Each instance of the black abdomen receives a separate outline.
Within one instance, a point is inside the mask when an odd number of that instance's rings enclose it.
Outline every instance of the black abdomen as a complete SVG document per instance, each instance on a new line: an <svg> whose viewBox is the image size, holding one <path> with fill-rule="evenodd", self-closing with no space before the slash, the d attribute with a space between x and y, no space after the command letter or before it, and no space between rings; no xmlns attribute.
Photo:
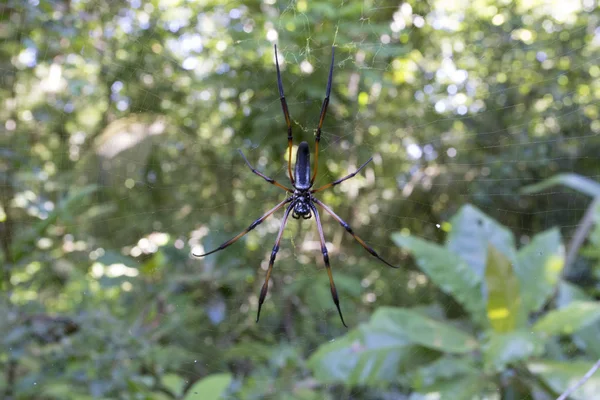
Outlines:
<svg viewBox="0 0 600 400"><path fill-rule="evenodd" d="M306 190L310 188L310 154L308 142L302 141L298 147L295 168L295 187L300 190Z"/></svg>

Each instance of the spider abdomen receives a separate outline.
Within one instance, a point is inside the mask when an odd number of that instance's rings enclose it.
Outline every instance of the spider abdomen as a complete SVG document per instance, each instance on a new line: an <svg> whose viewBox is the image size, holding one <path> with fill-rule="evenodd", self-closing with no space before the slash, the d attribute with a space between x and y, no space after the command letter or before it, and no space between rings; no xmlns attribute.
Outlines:
<svg viewBox="0 0 600 400"><path fill-rule="evenodd" d="M311 187L310 168L310 152L308 142L302 141L298 147L295 168L295 188L299 190L307 190Z"/></svg>

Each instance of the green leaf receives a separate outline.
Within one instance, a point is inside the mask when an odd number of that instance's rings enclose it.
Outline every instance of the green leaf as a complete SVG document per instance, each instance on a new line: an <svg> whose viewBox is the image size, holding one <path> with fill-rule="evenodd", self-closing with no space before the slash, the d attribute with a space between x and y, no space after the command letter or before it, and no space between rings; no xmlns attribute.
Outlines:
<svg viewBox="0 0 600 400"><path fill-rule="evenodd" d="M173 394L178 397L182 394L183 389L185 385L185 379L177 374L167 374L162 377L162 384Z"/></svg>
<svg viewBox="0 0 600 400"><path fill-rule="evenodd" d="M449 399L464 400L487 398L486 394L497 392L497 390L489 380L478 374L473 374L461 378L438 382L425 390L421 390L417 393L410 394L409 400Z"/></svg>
<svg viewBox="0 0 600 400"><path fill-rule="evenodd" d="M517 263L515 272L519 279L522 289L521 294L523 301L523 309L527 313L539 310L554 292L558 284L564 265L565 252L564 247L561 242L560 233L556 227L534 236L533 240L526 246L519 250L517 257Z"/></svg>
<svg viewBox="0 0 600 400"><path fill-rule="evenodd" d="M90 396L82 390L74 388L72 384L65 382L50 382L41 387L41 394L47 398L58 399L70 399L93 400L95 397Z"/></svg>
<svg viewBox="0 0 600 400"><path fill-rule="evenodd" d="M395 233L391 236L395 243L413 254L418 265L441 290L452 296L471 314L475 321L482 325L486 325L485 308L481 291L481 278L468 266L464 260L452 252L440 246L412 236L405 236L399 233Z"/></svg>
<svg viewBox="0 0 600 400"><path fill-rule="evenodd" d="M591 297L580 287L567 281L560 281L558 289L558 293L556 299L557 308L562 308L575 301L590 301L594 299Z"/></svg>
<svg viewBox="0 0 600 400"><path fill-rule="evenodd" d="M446 247L466 261L469 266L476 272L478 276L483 277L486 263L488 243L491 243L511 260L515 260L515 253L514 236L510 231L493 219L475 207L467 204L461 208L457 214L450 219L451 228L447 238Z"/></svg>
<svg viewBox="0 0 600 400"><path fill-rule="evenodd" d="M219 374L215 374L207 376L194 384L187 392L183 400L216 400L221 399L226 390L229 386L232 380L232 375L227 373L223 373Z"/></svg>
<svg viewBox="0 0 600 400"><path fill-rule="evenodd" d="M531 194L540 192L557 185L562 185L593 197L600 197L600 183L594 181L581 175L573 174L559 174L554 176L536 184L526 186L521 189L521 193L526 194Z"/></svg>
<svg viewBox="0 0 600 400"><path fill-rule="evenodd" d="M448 353L467 353L473 351L478 347L478 343L475 338L460 330L448 324L434 320L412 310L399 308L384 307L377 310L369 325L372 326L385 326L392 331L395 331L400 336L405 338L412 343L421 345L428 348Z"/></svg>
<svg viewBox="0 0 600 400"><path fill-rule="evenodd" d="M562 393L580 381L593 365L593 361L571 361L567 362L547 361L544 360L530 363L526 366L531 373L539 377L557 393ZM596 374L589 379L569 397L569 399L578 400L590 400L599 398L600 388L600 376Z"/></svg>
<svg viewBox="0 0 600 400"><path fill-rule="evenodd" d="M344 382L349 385L366 384L371 384L379 382L392 382L397 375L399 363L409 348L405 339L383 332L365 332L368 338L364 339L361 330L356 330L339 339L321 346L308 360L308 366L312 371L317 380L325 383ZM376 336L380 340L373 340Z"/></svg>
<svg viewBox="0 0 600 400"><path fill-rule="evenodd" d="M600 323L594 323L577 331L572 337L574 344L586 354L594 358L600 358L600 342L598 339L600 336ZM579 287L567 282L563 281L559 285L559 290L556 302L559 308L565 307L566 306L574 301L590 301L594 299Z"/></svg>
<svg viewBox="0 0 600 400"><path fill-rule="evenodd" d="M486 264L485 276L487 287L487 313L488 319L494 331L503 333L512 331L524 323L521 312L521 301L519 287L519 281L514 273L510 260L501 253L491 244L488 246L487 266Z"/></svg>
<svg viewBox="0 0 600 400"><path fill-rule="evenodd" d="M412 387L418 391L429 387L439 382L457 378L467 375L472 375L476 374L478 370L475 361L474 357L454 356L443 356L431 363L418 369L412 380Z"/></svg>
<svg viewBox="0 0 600 400"><path fill-rule="evenodd" d="M577 301L569 304L561 309L550 311L534 324L533 330L549 335L564 334L571 334L600 320L600 303L594 302Z"/></svg>
<svg viewBox="0 0 600 400"><path fill-rule="evenodd" d="M431 357L427 351L417 346L413 346L392 326L385 325L381 323L364 325L342 337L321 346L308 360L308 366L317 380L323 383L333 383L342 382L348 386L363 385L373 385L396 382L401 368L412 368L424 362L429 362Z"/></svg>
<svg viewBox="0 0 600 400"><path fill-rule="evenodd" d="M506 366L510 364L528 359L533 356L538 356L542 354L544 350L544 344L542 339L537 334L527 331L522 330L503 334L494 333L492 332L488 341L483 347L484 351L484 357L486 368L498 372L505 370Z"/></svg>
<svg viewBox="0 0 600 400"><path fill-rule="evenodd" d="M341 338L322 346L309 360L308 364L316 378L324 383L341 382L352 385L372 385L384 382L395 382L402 367L414 368L420 363L430 360L432 354L417 345L438 351L464 354L477 349L478 344L475 338L447 324L433 320L413 310L390 308L381 308L376 312L371 321Z"/></svg>

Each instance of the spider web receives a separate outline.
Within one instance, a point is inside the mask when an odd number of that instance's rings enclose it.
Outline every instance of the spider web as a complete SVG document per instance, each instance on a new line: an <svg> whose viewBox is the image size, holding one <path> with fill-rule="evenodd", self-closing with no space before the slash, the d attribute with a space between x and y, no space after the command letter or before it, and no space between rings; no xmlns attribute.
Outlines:
<svg viewBox="0 0 600 400"><path fill-rule="evenodd" d="M91 138L83 128L72 134L61 162L80 164L69 186L97 182L100 188L119 189L118 210L108 206L101 192L94 192L90 213L97 213L92 226L83 226L75 218L65 229L94 232L99 238L115 238L123 243L119 254L146 261L167 239L179 250L209 250L238 233L284 197L280 190L251 173L237 154L238 146L258 170L288 186L285 125L277 93L274 67L267 88L256 88L251 68L272 55L272 43L278 43L283 82L293 124L295 145L305 139L314 150L314 133L327 80L331 46L335 46L334 88L321 139L317 187L353 171L372 155L375 159L360 175L319 196L353 226L356 233L393 264L402 262L389 234L404 230L438 242L445 236L440 227L462 205L470 202L514 231L520 243L527 243L532 234L559 225L564 241L569 242L590 199L560 187L536 196L519 196L519 187L562 172L586 172L589 179L600 179L599 140L600 125L591 117L597 113L597 87L585 95L583 85L570 90L568 74L593 73L599 56L600 28L575 24L581 13L591 11L592 2L582 2L579 9L556 3L540 4L531 14L536 17L513 31L512 41L501 50L474 31L472 44L459 41L457 34L468 21L467 2L435 3L427 16L410 6L364 1L352 25L361 31L353 37L346 20L330 11L345 12L351 4L344 0L322 10L324 18L336 22L312 24L308 2L261 3L268 15L262 27L254 26L251 7L220 5L194 16L180 4L148 33L163 50L158 52L147 38L139 42L141 51L158 54L169 67L192 72L172 85L181 92L187 84L195 88L186 93L198 115L177 116L184 126L173 126L169 115L156 117L157 103L165 110L176 99L151 83L158 67L129 64L118 56L109 62L121 75L112 77L110 96L114 120L94 140L94 159L79 159ZM277 340L284 341L302 320L309 317L331 339L339 335L335 309L330 299L319 297L320 313L302 304L291 288L320 286L328 296L328 280L324 270L315 222L290 220L280 246L269 291L291 299L284 304L274 304L270 295L264 303L259 330L280 332ZM382 289L396 291L425 285L422 275L413 271L398 273L368 259L368 254L331 218L321 212L333 270L341 292L341 304L347 321L354 326L368 318L371 311L399 298L384 294ZM205 302L211 323L235 326L253 318L268 259L283 213L279 211L239 242L215 256L187 262L172 272L184 279L199 270L199 284L222 274L244 274L255 293L237 308L226 310L223 292L210 301L200 292L197 300ZM148 31L148 5L133 0L114 16L114 25L103 35ZM481 82L477 65L494 70L488 63L499 58L495 52L517 59L523 80L515 79L515 65L496 73L494 82ZM440 42L439 55L422 54L410 43L426 40L418 31L431 24L448 37ZM57 92L72 78L54 67L47 63L39 83ZM88 250L92 263L108 255L103 243L80 245L76 233L66 235L63 246ZM535 89L566 78L565 90L550 100ZM32 69L42 54L32 46L18 56L21 64ZM534 40L532 23L545 20L554 24L541 27L542 40ZM79 99L66 100L61 118L68 120ZM95 59L98 49L83 47L78 55L83 59ZM100 278L111 273L109 267L91 267L91 275ZM284 318L285 330L269 314L294 310ZM235 60L235 54L248 54L247 48L256 49L255 59ZM353 304L351 286L358 278L362 288ZM229 122L241 110L252 123ZM113 275L126 277L130 270L126 265L112 270ZM563 31L577 39L570 48L564 47ZM525 102L511 102L521 92L533 93ZM187 373L200 361L190 351ZM413 290L412 304L423 302L420 290ZM212 371L222 360L201 360ZM152 154L159 154L167 161L152 166ZM203 200L190 205L185 201L190 194ZM559 65L572 55L574 60L567 69ZM193 84L209 77L219 83ZM34 212L50 214L53 204ZM209 49L223 56L202 57ZM205 111L217 107L222 118ZM561 135L563 126L578 134ZM233 77L244 88L227 84ZM564 106L556 110L549 105L563 101ZM540 165L547 165L546 174L539 175ZM306 38L300 46L290 38ZM135 105L129 91L139 93ZM33 202L46 203L44 194ZM502 27L505 21L495 20L494 25ZM245 75L241 81L232 71ZM275 138L272 125L281 133Z"/></svg>

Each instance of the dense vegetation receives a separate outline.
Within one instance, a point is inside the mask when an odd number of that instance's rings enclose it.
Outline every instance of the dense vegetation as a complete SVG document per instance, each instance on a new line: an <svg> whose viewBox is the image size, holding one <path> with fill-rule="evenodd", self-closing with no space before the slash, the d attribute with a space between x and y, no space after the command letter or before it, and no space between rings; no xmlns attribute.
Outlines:
<svg viewBox="0 0 600 400"><path fill-rule="evenodd" d="M406 1L198 1L6 1L0 5L0 265L0 397L8 399L324 399L553 399L582 377L600 355L600 307L597 302L600 261L600 15L597 1ZM374 160L360 175L319 196L385 258L402 268L395 270L377 262L330 217L323 217L333 271L348 329L343 327L332 303L314 221L290 221L284 235L259 324L255 323L258 296L281 217L278 213L227 250L202 259L190 257L191 250L210 250L239 232L284 197L282 192L251 173L237 152L239 147L259 170L287 185L286 132L277 92L272 43L277 43L296 144L305 139L311 144L325 90L332 44L336 52L332 97L319 154L318 185L351 173L373 154ZM592 377L571 398L600 399L600 378Z"/></svg>

